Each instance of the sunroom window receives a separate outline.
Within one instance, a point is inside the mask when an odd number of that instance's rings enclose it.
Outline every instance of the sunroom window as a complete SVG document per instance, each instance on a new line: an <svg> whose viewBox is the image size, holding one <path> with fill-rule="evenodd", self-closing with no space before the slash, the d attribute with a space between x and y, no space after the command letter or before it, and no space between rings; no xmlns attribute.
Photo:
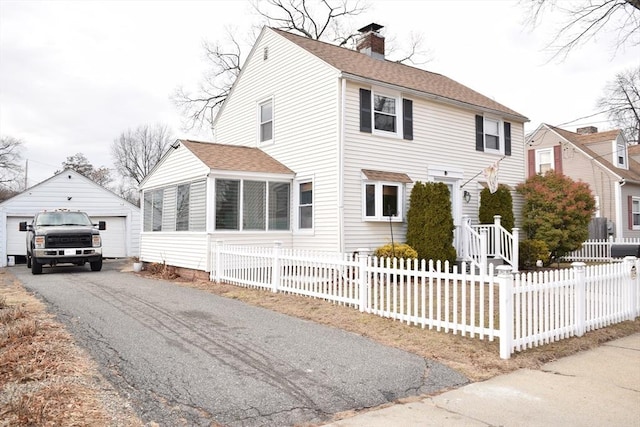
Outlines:
<svg viewBox="0 0 640 427"><path fill-rule="evenodd" d="M248 180L216 179L215 190L216 188L215 225L216 230L290 230L290 184L286 182L276 182Z"/></svg>

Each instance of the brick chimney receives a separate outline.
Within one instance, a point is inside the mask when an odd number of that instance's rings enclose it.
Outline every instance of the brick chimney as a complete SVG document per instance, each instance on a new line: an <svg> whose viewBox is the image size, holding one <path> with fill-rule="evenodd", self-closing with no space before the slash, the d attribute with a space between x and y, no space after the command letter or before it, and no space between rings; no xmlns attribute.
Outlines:
<svg viewBox="0 0 640 427"><path fill-rule="evenodd" d="M577 133L581 135L591 134L598 133L598 131L597 127L593 126L586 126L588 127L577 128Z"/></svg>
<svg viewBox="0 0 640 427"><path fill-rule="evenodd" d="M357 51L377 59L385 59L385 50L384 37L377 32L384 26L372 23L358 30L362 34L356 46Z"/></svg>

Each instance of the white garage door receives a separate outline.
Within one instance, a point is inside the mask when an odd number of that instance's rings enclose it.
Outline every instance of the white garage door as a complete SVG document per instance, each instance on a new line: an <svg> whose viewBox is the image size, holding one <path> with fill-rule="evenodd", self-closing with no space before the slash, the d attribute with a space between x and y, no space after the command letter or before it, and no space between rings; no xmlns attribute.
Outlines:
<svg viewBox="0 0 640 427"><path fill-rule="evenodd" d="M106 230L100 232L102 237L103 253L103 257L110 258L117 258L126 257L126 224L125 217L96 217L92 216L91 218L93 223L96 224L100 221L106 221Z"/></svg>
<svg viewBox="0 0 640 427"><path fill-rule="evenodd" d="M19 232L19 223L23 221L30 223L33 217L7 217L7 255L14 256L26 256L26 232Z"/></svg>

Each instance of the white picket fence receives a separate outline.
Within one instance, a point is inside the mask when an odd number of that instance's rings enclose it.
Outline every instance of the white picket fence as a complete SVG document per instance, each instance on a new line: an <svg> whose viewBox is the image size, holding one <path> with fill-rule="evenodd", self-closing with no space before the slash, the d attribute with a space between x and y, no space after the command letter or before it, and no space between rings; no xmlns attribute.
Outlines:
<svg viewBox="0 0 640 427"><path fill-rule="evenodd" d="M380 259L362 254L356 255L297 251L283 248L278 242L272 248L223 245L221 241L212 246L211 280L243 286L320 298L409 324L474 338L493 340L497 337L500 343L500 358L508 359L514 352L563 339L626 320L631 320L640 314L639 278L640 260L633 257L626 258L625 262L588 267L577 261L571 269L534 273L513 274L509 266L496 267L497 277L490 265L487 274L468 272L465 264L460 267L435 262Z"/></svg>
<svg viewBox="0 0 640 427"><path fill-rule="evenodd" d="M612 256L612 247L618 245L624 245L631 244L640 245L640 238L620 238L618 239L594 239L585 241L582 245L581 248L566 255L561 258L564 261L581 261L588 262L611 261L615 259Z"/></svg>

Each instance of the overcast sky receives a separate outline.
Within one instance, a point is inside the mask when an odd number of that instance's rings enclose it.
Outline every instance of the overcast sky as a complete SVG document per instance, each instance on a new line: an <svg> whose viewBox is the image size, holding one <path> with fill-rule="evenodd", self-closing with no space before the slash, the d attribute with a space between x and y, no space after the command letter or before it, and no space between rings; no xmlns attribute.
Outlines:
<svg viewBox="0 0 640 427"><path fill-rule="evenodd" d="M82 152L95 167L112 167L110 144L125 130L146 124L162 123L171 126L176 138L189 137L207 141L208 133L183 131L181 117L169 98L178 86L195 89L207 66L202 47L203 40L223 40L225 27L235 25L238 34L249 33L251 25L259 21L246 1L44 1L0 0L0 134L22 139L25 144L24 158L29 160L29 185L33 185L51 176L68 156ZM598 112L595 104L605 85L616 73L640 65L639 46L613 52L615 32L603 34L571 53L565 61L549 61L550 55L545 49L559 23L551 14L542 26L533 29L525 25L526 9L516 1L503 0L495 1L382 1L371 1L370 11L352 20L356 29L374 21L383 26L388 41L401 46L411 32L422 34L425 47L431 51L432 60L421 67L447 76L527 116L532 121L524 127L528 133L542 122L574 129L578 126L594 125L602 130L611 128L602 116L575 121Z"/></svg>

